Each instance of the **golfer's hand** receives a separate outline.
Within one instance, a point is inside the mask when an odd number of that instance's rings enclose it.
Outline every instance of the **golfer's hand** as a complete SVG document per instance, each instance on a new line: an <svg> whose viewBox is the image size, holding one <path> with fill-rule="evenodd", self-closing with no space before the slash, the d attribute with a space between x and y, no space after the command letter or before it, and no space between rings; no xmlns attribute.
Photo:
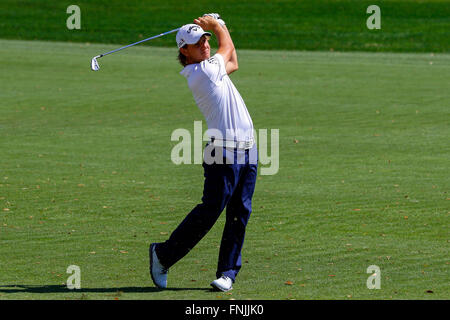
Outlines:
<svg viewBox="0 0 450 320"><path fill-rule="evenodd" d="M208 14L204 14L203 17L207 16L211 16L212 17L218 21L220 25L224 26L225 24L224 20L222 19L218 13L206 13Z"/></svg>
<svg viewBox="0 0 450 320"><path fill-rule="evenodd" d="M215 30L219 27L221 27L220 23L217 20L211 16L207 15L208 16L199 17L196 19L194 19L194 23L200 26L204 30L210 30L214 31Z"/></svg>

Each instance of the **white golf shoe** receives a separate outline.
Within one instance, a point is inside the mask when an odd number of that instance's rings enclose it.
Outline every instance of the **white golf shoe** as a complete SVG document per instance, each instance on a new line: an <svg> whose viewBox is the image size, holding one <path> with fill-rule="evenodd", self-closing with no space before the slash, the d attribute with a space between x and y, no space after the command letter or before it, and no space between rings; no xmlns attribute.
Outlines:
<svg viewBox="0 0 450 320"><path fill-rule="evenodd" d="M233 282L231 278L228 277L223 275L219 278L215 280L210 284L212 287L224 292L226 292L232 290L232 286Z"/></svg>
<svg viewBox="0 0 450 320"><path fill-rule="evenodd" d="M156 243L152 243L150 246L149 250L150 262L150 274L153 281L156 286L160 288L167 288L167 279L168 269L164 268L159 261L155 251Z"/></svg>

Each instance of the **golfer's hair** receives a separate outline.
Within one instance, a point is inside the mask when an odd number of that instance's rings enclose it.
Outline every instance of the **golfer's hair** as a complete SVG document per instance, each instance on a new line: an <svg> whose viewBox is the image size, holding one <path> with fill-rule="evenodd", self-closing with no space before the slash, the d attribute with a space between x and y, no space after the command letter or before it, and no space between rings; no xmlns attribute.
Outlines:
<svg viewBox="0 0 450 320"><path fill-rule="evenodd" d="M184 54L183 55L179 49L178 53L178 57L177 58L180 64L184 67L187 65L187 58ZM187 44L186 44L181 48L187 48Z"/></svg>

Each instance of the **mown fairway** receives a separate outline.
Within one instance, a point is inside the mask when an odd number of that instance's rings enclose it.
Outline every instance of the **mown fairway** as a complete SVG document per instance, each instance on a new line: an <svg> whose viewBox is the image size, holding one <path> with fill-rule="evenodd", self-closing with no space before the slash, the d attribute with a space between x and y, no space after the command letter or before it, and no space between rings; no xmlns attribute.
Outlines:
<svg viewBox="0 0 450 320"><path fill-rule="evenodd" d="M170 141L171 133L178 128L193 130L193 120L204 120L195 104L175 59L177 49L137 47L100 59L101 71L93 73L89 68L90 58L118 46L0 40L0 160L0 299L392 299L449 299L448 231L450 208L449 148L450 54L335 53L238 51L241 69L231 77L245 100L257 129L280 129L280 170L275 176L259 176L243 254L243 266L231 295L209 292L209 283L214 277L224 215L198 246L169 271L169 290L161 291L154 288L148 273L148 246L150 242L163 241L200 199L204 174L200 165L174 165L170 159L171 148L177 143ZM68 265L80 265L82 290L71 291L65 288ZM381 290L368 290L366 268L372 264L381 267Z"/></svg>

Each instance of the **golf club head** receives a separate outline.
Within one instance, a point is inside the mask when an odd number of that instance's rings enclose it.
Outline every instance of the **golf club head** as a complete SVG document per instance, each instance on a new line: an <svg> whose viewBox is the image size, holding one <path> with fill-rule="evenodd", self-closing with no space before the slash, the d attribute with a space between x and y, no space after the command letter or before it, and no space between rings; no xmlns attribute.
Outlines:
<svg viewBox="0 0 450 320"><path fill-rule="evenodd" d="M98 71L100 69L99 65L97 61L97 58L101 57L99 56L94 56L96 57L92 58L91 63L91 70L94 71Z"/></svg>

